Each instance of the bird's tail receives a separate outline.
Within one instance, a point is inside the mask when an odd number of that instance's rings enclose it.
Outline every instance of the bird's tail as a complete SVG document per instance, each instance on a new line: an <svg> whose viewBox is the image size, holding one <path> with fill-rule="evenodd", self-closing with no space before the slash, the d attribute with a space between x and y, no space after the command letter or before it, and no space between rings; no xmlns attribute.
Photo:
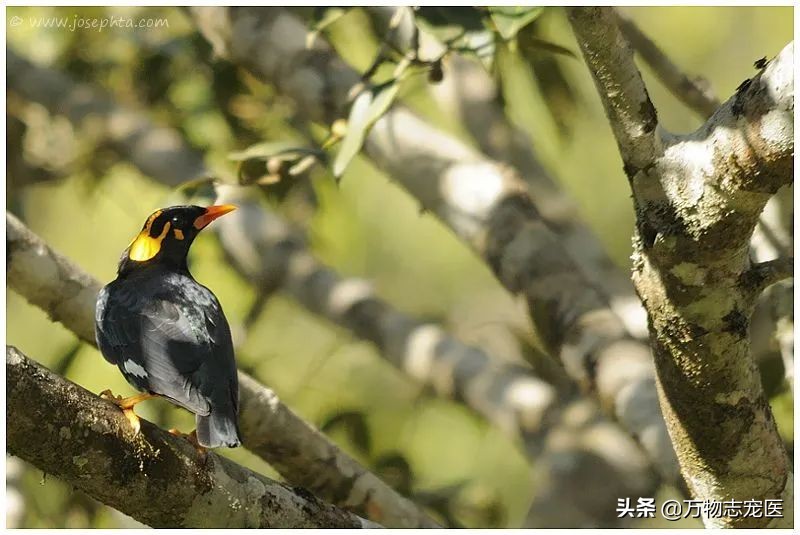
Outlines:
<svg viewBox="0 0 800 535"><path fill-rule="evenodd" d="M208 448L215 448L223 446L232 448L241 445L241 437L235 411L230 409L226 410L219 408L212 407L209 416L196 415L196 430L198 443L202 446Z"/></svg>

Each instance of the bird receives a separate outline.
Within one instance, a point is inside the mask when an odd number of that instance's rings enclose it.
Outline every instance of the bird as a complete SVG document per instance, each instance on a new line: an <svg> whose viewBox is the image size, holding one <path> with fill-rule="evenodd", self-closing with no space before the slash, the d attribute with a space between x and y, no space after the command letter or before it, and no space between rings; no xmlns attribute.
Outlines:
<svg viewBox="0 0 800 535"><path fill-rule="evenodd" d="M125 399L107 390L100 395L120 407L138 435L141 426L133 408L139 402L155 397L162 397L196 415L196 430L187 435L170 430L189 439L199 451L225 446L233 448L242 444L238 422L239 398L237 371L229 324L214 293L194 279L187 266L187 254L194 239L210 222L236 209L233 205L196 206L182 205L155 210L146 220L141 230L121 255L115 279L101 289L96 302L95 331L97 344L105 360L117 366L128 383L142 393Z"/></svg>

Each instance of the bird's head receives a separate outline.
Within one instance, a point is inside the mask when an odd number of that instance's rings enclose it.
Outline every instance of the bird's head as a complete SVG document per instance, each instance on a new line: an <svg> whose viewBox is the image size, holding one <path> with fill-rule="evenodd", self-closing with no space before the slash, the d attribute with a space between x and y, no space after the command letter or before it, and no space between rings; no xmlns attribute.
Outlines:
<svg viewBox="0 0 800 535"><path fill-rule="evenodd" d="M157 264L178 269L186 269L186 258L191 244L200 231L217 218L236 209L234 205L218 205L206 207L186 205L184 206L173 206L155 211L146 220L141 230L123 253L119 265L119 274L126 273L142 267Z"/></svg>

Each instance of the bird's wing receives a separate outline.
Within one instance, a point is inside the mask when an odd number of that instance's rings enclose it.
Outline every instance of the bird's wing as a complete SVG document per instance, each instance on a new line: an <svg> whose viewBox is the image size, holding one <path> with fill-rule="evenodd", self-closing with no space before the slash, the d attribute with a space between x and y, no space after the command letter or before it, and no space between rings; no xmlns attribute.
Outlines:
<svg viewBox="0 0 800 535"><path fill-rule="evenodd" d="M117 365L117 355L113 338L109 334L105 326L108 309L109 287L105 286L100 291L97 298L95 314L95 334L98 347L105 360L112 364Z"/></svg>
<svg viewBox="0 0 800 535"><path fill-rule="evenodd" d="M179 405L196 414L207 415L210 409L208 399L201 390L198 378L203 364L213 358L214 345L205 330L205 320L203 312L197 307L175 303L168 298L149 298L145 304L133 302L140 297L133 295L119 296L120 302L112 306L106 305L102 315L98 312L96 333L99 346L106 359L118 365L127 380L137 387L169 398Z"/></svg>
<svg viewBox="0 0 800 535"><path fill-rule="evenodd" d="M210 409L206 390L202 382L202 367L214 358L214 346L206 331L204 315L200 308L192 304L179 304L167 299L155 299L150 302L140 317L141 321L140 339L144 364L151 390L172 400L197 414L206 415Z"/></svg>

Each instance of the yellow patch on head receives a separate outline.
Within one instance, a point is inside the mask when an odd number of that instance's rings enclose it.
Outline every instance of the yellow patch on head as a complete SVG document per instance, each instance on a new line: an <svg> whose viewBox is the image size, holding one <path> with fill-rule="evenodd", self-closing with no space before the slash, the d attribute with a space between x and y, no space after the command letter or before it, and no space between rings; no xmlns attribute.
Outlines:
<svg viewBox="0 0 800 535"><path fill-rule="evenodd" d="M162 210L158 210L154 212L148 217L148 218L143 229L144 230L148 232L150 231L152 224L157 217L164 211Z"/></svg>
<svg viewBox="0 0 800 535"><path fill-rule="evenodd" d="M153 217L152 216L146 225L144 230L134 239L129 248L129 259L136 261L147 261L157 255L161 248L162 241L166 236L171 226L169 222L166 223L160 235L156 237L150 237L149 232Z"/></svg>
<svg viewBox="0 0 800 535"><path fill-rule="evenodd" d="M184 236L183 232L179 229L175 228L173 231L174 235L177 240L184 240Z"/></svg>

